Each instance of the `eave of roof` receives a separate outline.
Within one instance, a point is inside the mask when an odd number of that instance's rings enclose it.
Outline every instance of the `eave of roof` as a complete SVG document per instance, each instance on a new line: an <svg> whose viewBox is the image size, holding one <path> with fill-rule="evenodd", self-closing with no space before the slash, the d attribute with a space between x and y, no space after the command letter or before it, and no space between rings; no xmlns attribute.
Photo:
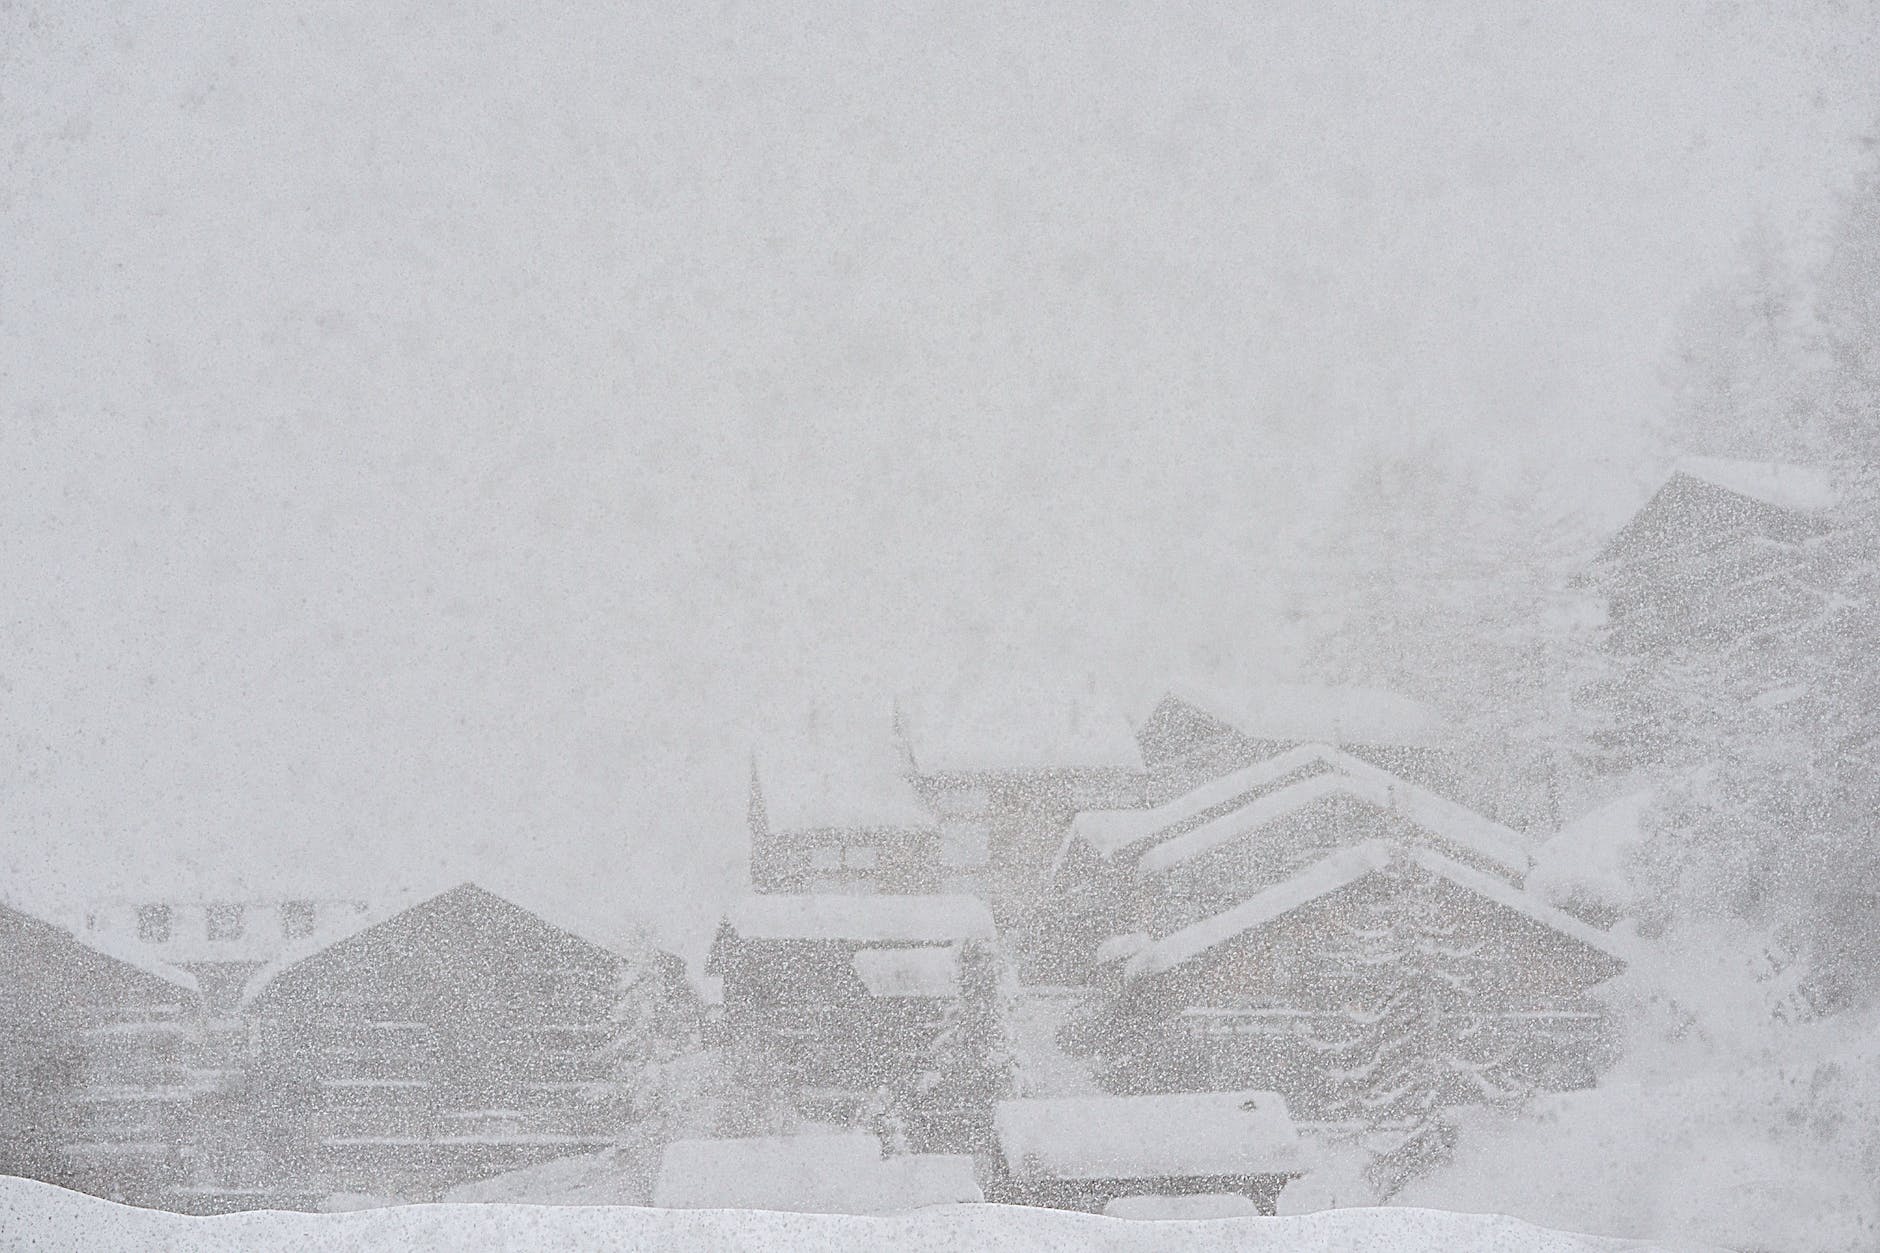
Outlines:
<svg viewBox="0 0 1880 1253"><path fill-rule="evenodd" d="M1205 953L1390 866L1394 860L1405 859L1434 875L1592 948L1623 965L1632 960L1624 941L1538 899L1523 889L1430 850L1406 847L1391 841L1373 840L1332 854L1289 879L1265 889L1232 908L1153 941L1131 957L1124 967L1125 982L1170 971Z"/></svg>

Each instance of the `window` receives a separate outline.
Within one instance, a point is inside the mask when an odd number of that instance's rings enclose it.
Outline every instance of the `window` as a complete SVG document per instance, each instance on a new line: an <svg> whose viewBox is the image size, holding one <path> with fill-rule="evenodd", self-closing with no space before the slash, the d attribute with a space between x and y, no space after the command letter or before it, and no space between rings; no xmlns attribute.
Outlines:
<svg viewBox="0 0 1880 1253"><path fill-rule="evenodd" d="M290 939L306 936L313 931L316 919L314 902L306 900L290 900L283 903L281 910L281 927L283 936Z"/></svg>
<svg viewBox="0 0 1880 1253"><path fill-rule="evenodd" d="M208 905L206 911L206 935L209 940L220 941L239 939L243 933L243 908L239 903L219 902Z"/></svg>
<svg viewBox="0 0 1880 1253"><path fill-rule="evenodd" d="M841 848L834 846L813 847L809 852L809 864L812 870L827 871L839 869L841 864Z"/></svg>
<svg viewBox="0 0 1880 1253"><path fill-rule="evenodd" d="M141 905L137 912L137 927L139 940L148 943L163 943L171 939L172 925L172 911L169 905Z"/></svg>
<svg viewBox="0 0 1880 1253"><path fill-rule="evenodd" d="M844 863L849 869L872 870L877 867L879 850L874 847L861 846L847 848L844 853Z"/></svg>

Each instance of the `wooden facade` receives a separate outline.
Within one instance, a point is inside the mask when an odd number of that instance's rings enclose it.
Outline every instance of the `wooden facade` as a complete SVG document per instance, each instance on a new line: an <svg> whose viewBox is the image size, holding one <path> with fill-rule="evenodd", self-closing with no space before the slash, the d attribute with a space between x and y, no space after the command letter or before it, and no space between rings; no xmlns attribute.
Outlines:
<svg viewBox="0 0 1880 1253"><path fill-rule="evenodd" d="M1226 914L1143 945L1120 964L1120 983L1101 1017L1086 1026L1088 1045L1102 1057L1104 1082L1118 1092L1167 1092L1256 1087L1277 1091L1301 1118L1332 1121L1344 1116L1351 1101L1337 1074L1352 1067L1353 1025L1383 1014L1445 1038L1456 1051L1473 1050L1502 1086L1558 1090L1590 1085L1611 1055L1602 1014L1587 993L1624 967L1616 941L1527 897L1519 889L1434 854L1379 844L1328 861L1315 878L1277 885L1243 904L1240 919ZM1385 968L1379 978L1398 980L1387 999L1354 982L1363 971L1348 938L1375 932L1381 896L1414 892L1441 934L1433 949L1449 956L1452 965L1420 979L1411 965L1415 936L1385 942L1379 955L1399 957L1403 969ZM1457 1087L1457 1102L1482 1099L1484 1092Z"/></svg>
<svg viewBox="0 0 1880 1253"><path fill-rule="evenodd" d="M248 995L247 1014L257 1027L252 1072L275 1112L246 1160L263 1176L315 1181L322 1192L365 1191L424 1196L456 1183L610 1143L628 1117L632 1081L615 1054L622 1003L635 998L655 1001L658 1014L683 1013L688 993L677 958L650 952L632 958L571 933L491 892L465 883L264 972ZM222 1185L239 1191L247 1181L233 1178Z"/></svg>
<svg viewBox="0 0 1880 1253"><path fill-rule="evenodd" d="M0 1099L0 1170L134 1202L150 1202L178 1173L191 1102L201 1083L192 1066L200 1025L200 993L190 976L139 954L110 952L23 908L0 904L0 1065L9 1079Z"/></svg>

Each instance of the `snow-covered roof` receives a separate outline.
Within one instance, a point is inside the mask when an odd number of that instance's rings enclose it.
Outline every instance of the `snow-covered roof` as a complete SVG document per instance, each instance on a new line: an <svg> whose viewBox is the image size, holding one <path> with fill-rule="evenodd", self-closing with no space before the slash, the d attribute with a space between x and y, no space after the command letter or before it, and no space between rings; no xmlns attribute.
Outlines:
<svg viewBox="0 0 1880 1253"><path fill-rule="evenodd" d="M1255 739L1424 747L1440 746L1448 730L1446 720L1435 709L1400 693L1365 686L1274 683L1223 685L1180 680L1169 684L1166 694Z"/></svg>
<svg viewBox="0 0 1880 1253"><path fill-rule="evenodd" d="M852 960L855 971L871 996L886 998L945 998L954 996L958 989L958 948L949 946L866 948L856 951Z"/></svg>
<svg viewBox="0 0 1880 1253"><path fill-rule="evenodd" d="M994 1115L1001 1152L1012 1175L1020 1179L1154 1179L1230 1175L1293 1174L1306 1168L1306 1151L1282 1098L1274 1092L1249 1091L1001 1100Z"/></svg>
<svg viewBox="0 0 1880 1253"><path fill-rule="evenodd" d="M78 946L199 997L201 989L195 976L162 960L151 950L137 943L113 936L89 934L62 921L59 912L32 901L12 883L0 892L0 907L54 929Z"/></svg>
<svg viewBox="0 0 1880 1253"><path fill-rule="evenodd" d="M1518 874L1525 871L1530 861L1525 842L1516 832L1450 799L1328 745L1307 745L1286 754L1295 764L1315 760L1331 768L1329 772L1299 780L1150 848L1137 861L1138 874L1158 874L1211 849L1328 797L1343 795L1375 805ZM1218 794L1213 784L1204 787Z"/></svg>
<svg viewBox="0 0 1880 1253"><path fill-rule="evenodd" d="M915 695L902 698L901 709L907 744L917 770L924 774L959 773L1011 773L1044 770L1117 770L1140 773L1144 768L1139 746L1128 718L1109 696L1088 683L1051 683L1029 675L963 687L942 696Z"/></svg>
<svg viewBox="0 0 1880 1253"><path fill-rule="evenodd" d="M1139 951L1125 966L1126 981L1172 970L1202 954L1388 867L1395 859L1406 859L1432 874L1623 962L1629 960L1623 941L1545 903L1534 894L1427 849L1408 848L1390 841L1374 840L1332 854L1292 877L1261 891L1232 908L1156 940Z"/></svg>
<svg viewBox="0 0 1880 1253"><path fill-rule="evenodd" d="M758 785L770 828L781 833L826 828L931 828L936 822L908 778L910 765L895 735L890 712L884 707L878 717L851 716L836 720L822 713L786 731L774 731L753 756Z"/></svg>
<svg viewBox="0 0 1880 1253"><path fill-rule="evenodd" d="M1075 816L1065 845L1079 840L1103 857L1109 857L1140 840L1299 770L1326 761L1323 745L1302 745L1290 749L1195 788L1152 808L1086 811Z"/></svg>
<svg viewBox="0 0 1880 1253"><path fill-rule="evenodd" d="M737 935L747 939L798 940L840 940L923 943L941 943L969 939L991 939L994 933L992 918L985 904L976 897L961 895L897 895L851 894L794 895L748 894L732 904L725 918Z"/></svg>
<svg viewBox="0 0 1880 1253"><path fill-rule="evenodd" d="M655 1190L654 1206L668 1209L729 1208L811 1213L887 1214L934 1205L982 1202L970 1155L911 1154L883 1157L878 1140L872 1135L851 1133L710 1140L679 1140L667 1145Z"/></svg>
<svg viewBox="0 0 1880 1253"><path fill-rule="evenodd" d="M1834 507L1840 498L1832 473L1827 466L1686 456L1674 463L1673 472L1702 480L1738 494L1775 507L1796 512L1816 512Z"/></svg>

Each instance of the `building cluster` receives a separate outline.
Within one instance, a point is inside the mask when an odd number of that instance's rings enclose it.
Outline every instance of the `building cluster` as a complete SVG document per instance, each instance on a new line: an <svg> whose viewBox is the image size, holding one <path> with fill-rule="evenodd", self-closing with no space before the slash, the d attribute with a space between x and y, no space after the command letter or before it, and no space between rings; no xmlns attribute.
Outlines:
<svg viewBox="0 0 1880 1253"><path fill-rule="evenodd" d="M426 1196L453 1184L612 1144L627 1121L638 1075L620 1050L653 1033L683 1037L691 994L680 959L627 937L599 936L470 883L373 907L347 902L100 907L69 928L18 900L0 905L0 963L5 969L11 1108L0 1112L12 1146L8 1170L130 1202L188 1211L313 1207L335 1194Z"/></svg>
<svg viewBox="0 0 1880 1253"><path fill-rule="evenodd" d="M415 1199L498 1194L508 1178L525 1199L575 1195L656 1203L857 1209L982 1199L1116 1212L1266 1210L1328 1140L1414 1148L1447 1107L1591 1084L1611 1054L1597 987L1628 967L1626 929L1530 882L1537 833L1472 798L1489 794L1442 716L1407 697L1360 689L1172 684L1129 716L1086 688L1059 693L1013 685L883 709L877 726L824 718L754 755L749 806L751 890L727 908L701 973L632 934L603 934L507 891L465 884L389 903L103 901L69 924L17 900L0 906L0 1062L16 1080L0 1100L0 1167L125 1200L187 1210L317 1206L347 1193ZM1781 527L1796 509L1725 475L1684 472L1670 480L1603 558L1621 638L1663 601L1626 601L1640 570L1726 509Z"/></svg>

